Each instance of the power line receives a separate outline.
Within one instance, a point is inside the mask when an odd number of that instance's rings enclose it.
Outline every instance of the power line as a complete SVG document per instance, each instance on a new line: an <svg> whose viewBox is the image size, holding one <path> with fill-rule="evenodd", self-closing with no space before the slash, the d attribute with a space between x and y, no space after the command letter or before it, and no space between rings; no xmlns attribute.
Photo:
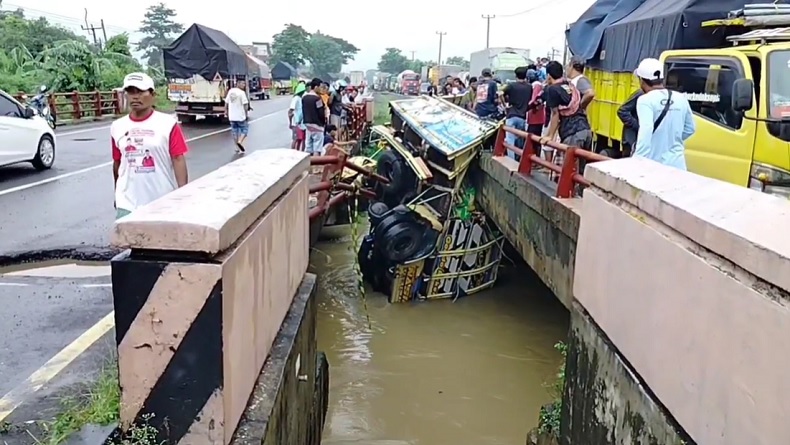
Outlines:
<svg viewBox="0 0 790 445"><path fill-rule="evenodd" d="M549 0L542 3L522 11L510 14L505 14L498 16L502 18L507 18L514 17L529 13L547 6L555 6L568 0Z"/></svg>
<svg viewBox="0 0 790 445"><path fill-rule="evenodd" d="M16 10L21 10L25 13L37 17L42 17L55 24L68 25L76 28L80 28L85 25L85 20L78 18L36 9L10 3L3 2L2 5L4 11L12 12ZM135 33L138 31L127 28L113 25L106 25L105 28L107 31L114 32L118 34L123 33ZM97 22L91 22L88 26L93 26L97 25ZM98 29L102 26L98 22Z"/></svg>

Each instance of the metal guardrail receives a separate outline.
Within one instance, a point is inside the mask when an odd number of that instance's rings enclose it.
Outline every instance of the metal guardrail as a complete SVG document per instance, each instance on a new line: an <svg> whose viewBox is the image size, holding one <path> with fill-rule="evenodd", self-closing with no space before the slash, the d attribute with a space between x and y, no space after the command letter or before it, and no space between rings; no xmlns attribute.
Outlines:
<svg viewBox="0 0 790 445"><path fill-rule="evenodd" d="M115 91L102 91L84 92L74 91L65 93L51 93L48 100L51 111L59 123L76 122L82 120L94 120L108 116L121 115L123 111L123 92ZM34 94L16 93L15 98L20 101L24 94L31 100Z"/></svg>
<svg viewBox="0 0 790 445"><path fill-rule="evenodd" d="M518 172L524 175L531 176L536 165L544 168L556 174L557 189L556 196L560 198L572 198L577 185L584 187L591 185L582 175L584 165L588 162L610 160L611 158L590 151L556 142L550 141L546 145L563 154L562 164L560 165L550 162L536 155L535 146L540 144L540 137L514 128L503 125L499 131L496 141L493 155L499 157L506 156L509 151L520 157ZM506 133L510 133L525 140L524 150L506 142ZM530 154L525 157L524 152Z"/></svg>

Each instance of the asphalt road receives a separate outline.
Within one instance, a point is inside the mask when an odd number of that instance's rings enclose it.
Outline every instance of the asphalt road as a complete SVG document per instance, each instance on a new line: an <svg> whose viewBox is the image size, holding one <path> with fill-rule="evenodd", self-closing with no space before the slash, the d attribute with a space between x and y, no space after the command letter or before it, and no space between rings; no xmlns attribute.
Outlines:
<svg viewBox="0 0 790 445"><path fill-rule="evenodd" d="M0 264L15 258L29 260L41 257L97 252L105 256L109 253L109 233L115 217L109 137L109 123L59 128L55 166L51 171L38 172L28 165L0 168ZM109 276L59 279L3 276L0 267L0 305L3 315L0 319L0 398L24 382L26 378L113 310ZM190 177L194 179L238 158L234 153L234 145L225 126L198 123L184 126L190 149L187 159ZM263 149L289 147L290 141L286 114L289 98L275 98L270 100L253 102L249 139L246 144L248 152Z"/></svg>

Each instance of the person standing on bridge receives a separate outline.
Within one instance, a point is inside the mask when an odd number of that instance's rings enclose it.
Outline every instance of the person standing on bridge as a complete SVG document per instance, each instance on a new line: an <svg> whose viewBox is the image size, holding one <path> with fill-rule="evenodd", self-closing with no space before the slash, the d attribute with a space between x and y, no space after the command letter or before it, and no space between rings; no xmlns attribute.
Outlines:
<svg viewBox="0 0 790 445"><path fill-rule="evenodd" d="M322 81L315 77L309 84L309 92L302 97L302 104L303 122L306 129L305 150L311 155L319 155L323 154L325 128L327 124L324 102L318 94Z"/></svg>
<svg viewBox="0 0 790 445"><path fill-rule="evenodd" d="M664 87L663 65L658 59L648 58L641 61L634 73L640 80L640 86L644 94L637 99L638 133L633 155L650 159L668 166L686 170L686 164L684 154L684 142L695 133L695 126L692 112L688 102L683 94L675 94Z"/></svg>
<svg viewBox="0 0 790 445"><path fill-rule="evenodd" d="M533 89L531 84L527 82L527 67L519 67L514 70L517 82L513 82L504 87L503 97L508 106L506 114L506 126L522 131L526 131L526 120L529 104L532 98ZM525 143L524 138L509 132L505 134L507 143L523 149ZM508 156L514 159L517 159L516 155L508 150Z"/></svg>
<svg viewBox="0 0 790 445"><path fill-rule="evenodd" d="M185 156L189 149L180 126L174 116L154 110L155 94L155 87L153 79L145 73L131 73L124 78L123 87L131 110L129 114L113 122L110 128L112 150L115 191L114 203L116 210L116 218L120 218L145 205L188 183L188 174Z"/></svg>
<svg viewBox="0 0 790 445"><path fill-rule="evenodd" d="M563 144L589 150L592 144L592 131L588 120L581 105L581 94L571 81L564 78L563 65L556 61L551 61L546 66L548 78L545 93L545 105L551 112L547 134L540 140L549 162L553 162L553 149L545 145L549 142L555 140L558 134Z"/></svg>
<svg viewBox="0 0 790 445"><path fill-rule="evenodd" d="M474 109L479 118L485 118L496 114L498 110L498 85L493 79L491 70L487 68L482 70L480 78L476 88L476 96Z"/></svg>

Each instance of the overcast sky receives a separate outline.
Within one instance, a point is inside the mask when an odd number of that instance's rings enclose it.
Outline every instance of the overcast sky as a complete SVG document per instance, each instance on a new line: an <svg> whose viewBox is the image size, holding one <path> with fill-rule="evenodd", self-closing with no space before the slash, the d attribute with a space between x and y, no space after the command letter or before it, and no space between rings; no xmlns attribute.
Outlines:
<svg viewBox="0 0 790 445"><path fill-rule="evenodd" d="M166 0L166 4L178 12L177 20L187 26L198 23L223 31L239 44L248 44L254 41L268 41L288 23L298 24L311 32L318 31L348 40L361 50L346 70L374 69L386 47L400 47L409 58L413 50L417 59L437 59L439 46L437 31L446 32L441 57L462 56L467 60L472 52L485 48L486 22L480 14L493 14L498 16L491 21L490 46L507 46L531 49L533 57L545 55L554 48L561 52L564 44L563 32L566 23L573 22L594 0L533 0L492 3L489 10L481 2L429 2L413 0L378 2L356 0L327 1L304 0L295 2L251 0L237 0L225 3L206 0ZM78 30L87 7L89 23L97 25L103 19L109 35L130 31L132 42L140 36L133 32L139 28L145 9L158 1L118 2L103 0L3 0L3 9L14 9L21 5L31 16L42 15L54 22Z"/></svg>

